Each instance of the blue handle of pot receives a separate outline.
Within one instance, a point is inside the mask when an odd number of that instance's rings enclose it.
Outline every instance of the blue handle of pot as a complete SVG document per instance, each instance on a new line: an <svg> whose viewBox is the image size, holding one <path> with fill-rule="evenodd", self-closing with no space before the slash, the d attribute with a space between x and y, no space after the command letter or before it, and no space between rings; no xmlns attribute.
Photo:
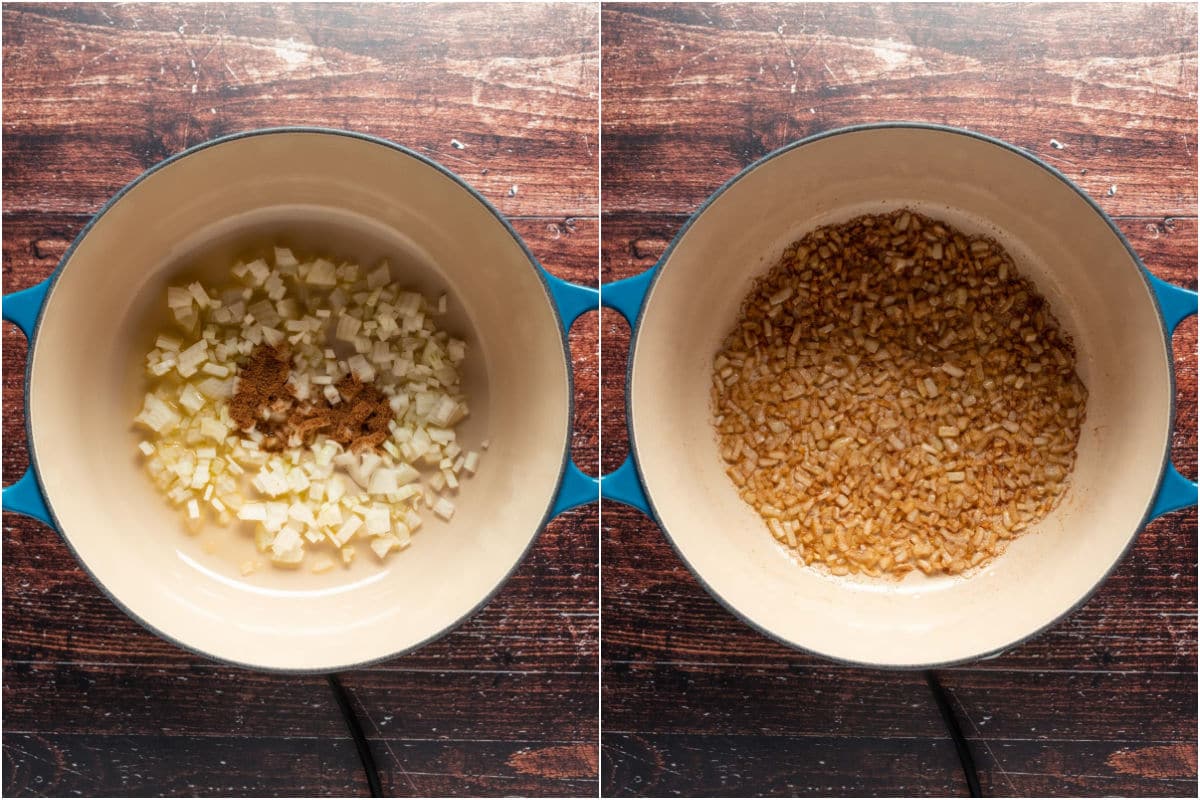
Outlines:
<svg viewBox="0 0 1200 800"><path fill-rule="evenodd" d="M604 476L600 481L600 491L603 498L613 500L628 505L641 511L648 516L653 516L643 487L637 472L632 456L628 456L617 470Z"/></svg>
<svg viewBox="0 0 1200 800"><path fill-rule="evenodd" d="M53 527L52 521L32 468L29 468L17 482L4 488L0 497L0 506L3 510L27 515ZM4 297L2 307L3 319L17 325L30 340L50 285L50 278L38 284Z"/></svg>
<svg viewBox="0 0 1200 800"><path fill-rule="evenodd" d="M599 291L593 288L574 284L559 278L542 269L543 276L549 287L551 296L559 314L564 332L568 332L574 321L584 313L590 310L599 310Z"/></svg>
<svg viewBox="0 0 1200 800"><path fill-rule="evenodd" d="M552 299L559 314L564 334L568 334L571 326L577 318L588 311L599 309L599 290L578 285L561 279L542 269L543 276L548 285ZM551 519L567 510L599 500L599 480L584 473L569 459L551 510Z"/></svg>
<svg viewBox="0 0 1200 800"><path fill-rule="evenodd" d="M3 488L1 504L3 510L17 513L34 518L54 528L54 526L32 468L29 468L17 482Z"/></svg>
<svg viewBox="0 0 1200 800"><path fill-rule="evenodd" d="M1183 477L1172 464L1168 462L1162 481L1150 513L1151 520L1169 512L1196 505L1198 490L1197 484Z"/></svg>
<svg viewBox="0 0 1200 800"><path fill-rule="evenodd" d="M572 462L568 462L559 491L552 508L551 518L569 509L597 501L601 497L623 503L650 515L650 509L636 472L632 457L627 457L624 463L616 470L598 479L585 474Z"/></svg>
<svg viewBox="0 0 1200 800"><path fill-rule="evenodd" d="M27 339L32 338L33 330L50 286L50 279L46 279L39 284L3 297L2 311L4 320L16 324L22 331Z"/></svg>
<svg viewBox="0 0 1200 800"><path fill-rule="evenodd" d="M1175 286L1145 271L1158 303L1168 335L1172 333L1185 317L1197 314L1198 302L1197 292ZM1169 461L1150 513L1151 519L1176 510L1196 505L1198 497L1198 483L1185 479Z"/></svg>
<svg viewBox="0 0 1200 800"><path fill-rule="evenodd" d="M600 494L600 481L582 472L572 461L568 461L559 490L552 507L551 514L552 518L567 510L598 501Z"/></svg>
<svg viewBox="0 0 1200 800"><path fill-rule="evenodd" d="M1182 320L1188 316L1197 314L1198 297L1197 292L1173 285L1153 275L1147 269L1146 274L1157 300L1167 332L1171 334Z"/></svg>
<svg viewBox="0 0 1200 800"><path fill-rule="evenodd" d="M632 331L636 325L650 285L658 268L658 265L638 275L610 283L602 287L601 303L616 310L625 317ZM629 455L617 470L603 477L600 482L601 496L633 507L652 517L646 493L636 469L632 455Z"/></svg>
<svg viewBox="0 0 1200 800"><path fill-rule="evenodd" d="M616 281L603 286L601 294L601 303L622 313L632 330L635 326L650 285L658 269L657 265L636 276Z"/></svg>
<svg viewBox="0 0 1200 800"><path fill-rule="evenodd" d="M558 493L552 508L552 517L572 508L596 501L602 496L628 504L649 514L649 507L639 481L631 458L627 458L624 464L613 472L598 479L584 474L573 462L568 461ZM600 302L616 308L633 324L650 280L650 273L606 286L603 292L569 283L549 274L544 274L566 331L579 316L589 310L598 309Z"/></svg>

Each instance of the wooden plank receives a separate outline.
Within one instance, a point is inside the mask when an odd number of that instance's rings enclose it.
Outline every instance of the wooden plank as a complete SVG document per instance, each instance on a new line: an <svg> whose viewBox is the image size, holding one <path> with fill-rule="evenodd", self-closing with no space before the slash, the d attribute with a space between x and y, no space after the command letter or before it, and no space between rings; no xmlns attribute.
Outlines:
<svg viewBox="0 0 1200 800"><path fill-rule="evenodd" d="M345 726L323 677L285 677L211 667L142 667L119 664L8 664L5 675L7 794L89 786L88 794L145 794L147 785L178 785L204 771L205 781L224 780L232 793L303 795L311 793L351 794L326 778L331 767L340 765L354 775L359 774L354 750L335 749L320 771L305 771L303 761L308 751L329 752L328 744L345 736ZM390 794L413 795L497 794L576 795L594 790L596 770L595 679L590 671L569 676L491 671L457 672L374 669L344 674ZM300 768L287 774L261 773L254 767L261 756L292 751ZM192 755L152 768L152 758L164 758L182 746ZM112 769L97 769L85 761L99 747ZM187 787L201 794L218 783ZM226 750L240 745L241 754L231 759ZM315 786L297 782L320 779Z"/></svg>
<svg viewBox="0 0 1200 800"><path fill-rule="evenodd" d="M727 735L886 736L939 738L945 730L921 674L845 668L796 658L791 664L731 667L704 663L604 664L604 732L653 733L702 733ZM1133 673L1057 671L1016 673L962 667L938 673L963 710L965 728L989 739L1138 740L1163 743L1184 743L1194 740L1196 693L1194 677L1180 673Z"/></svg>
<svg viewBox="0 0 1200 800"><path fill-rule="evenodd" d="M275 796L285 795L364 796L368 788L349 735L338 737L235 737L141 736L115 737L91 735L14 733L6 730L3 737L4 777L3 793L7 797L126 796L177 795Z"/></svg>
<svg viewBox="0 0 1200 800"><path fill-rule="evenodd" d="M1014 143L1062 167L1112 214L1194 215L1196 206L1196 9L1187 5L1037 5L1015 16L1009 7L906 4L697 4L686 7L610 4L603 11L604 211L674 212L692 209L738 170L780 146L815 133L847 125L892 119L929 121L973 129Z"/></svg>
<svg viewBox="0 0 1200 800"><path fill-rule="evenodd" d="M602 783L604 796L773 796L962 796L967 788L950 741L900 738L765 736L720 736L700 734L624 734L605 732L603 739ZM984 796L1187 796L1195 790L1195 746L1142 747L1138 743L1001 741L984 748L972 740Z"/></svg>
<svg viewBox="0 0 1200 800"><path fill-rule="evenodd" d="M5 181L7 210L90 213L144 169L189 146L223 135L264 126L295 125L346 128L394 140L441 161L467 179L506 215L595 215L597 211L598 55L595 6L561 5L497 7L392 5L353 10L316 6L103 7L104 14L75 6L12 6L4 9Z"/></svg>
<svg viewBox="0 0 1200 800"><path fill-rule="evenodd" d="M591 742L594 748L597 738L596 675L594 669L573 673L501 672L494 670L444 672L436 671L401 672L386 670L355 670L343 676L347 686L354 686L355 697L377 729L376 735L401 739L488 739L565 744Z"/></svg>
<svg viewBox="0 0 1200 800"><path fill-rule="evenodd" d="M138 735L340 736L344 723L323 676L282 676L208 665L153 666L38 662L7 664L4 678L5 731L9 732ZM595 675L481 670L357 670L344 673L341 678L367 717L364 727L375 735L403 739L486 739L564 742L595 740Z"/></svg>
<svg viewBox="0 0 1200 800"><path fill-rule="evenodd" d="M350 737L217 736L114 736L64 733L32 734L4 733L4 796L136 796L159 795L239 796L365 796L368 788ZM388 741L375 738L371 742L386 796L580 796L595 793L595 745L534 746L522 741Z"/></svg>
<svg viewBox="0 0 1200 800"><path fill-rule="evenodd" d="M603 796L702 796L717 797L774 796L953 796L962 794L963 784L951 742L908 738L810 738L804 737L629 734L607 732L603 735L602 786Z"/></svg>

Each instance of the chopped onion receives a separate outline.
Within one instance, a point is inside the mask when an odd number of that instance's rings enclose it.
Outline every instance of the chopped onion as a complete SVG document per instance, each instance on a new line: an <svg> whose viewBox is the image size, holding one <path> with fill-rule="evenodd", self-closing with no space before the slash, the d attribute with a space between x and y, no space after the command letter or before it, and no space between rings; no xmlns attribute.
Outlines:
<svg viewBox="0 0 1200 800"><path fill-rule="evenodd" d="M345 544L352 538L363 524L363 519L356 515L350 515L343 523L337 532L333 537L334 543L340 547Z"/></svg>
<svg viewBox="0 0 1200 800"><path fill-rule="evenodd" d="M385 506L376 504L370 507L364 517L364 521L366 532L370 535L375 535L387 533L391 531L391 519L390 510Z"/></svg>
<svg viewBox="0 0 1200 800"><path fill-rule="evenodd" d="M289 565L299 564L304 559L304 546L299 531L288 525L278 532L271 544L272 560L277 563Z"/></svg>
<svg viewBox="0 0 1200 800"><path fill-rule="evenodd" d="M149 394L145 395L143 411L134 419L159 434L165 433L175 428L183 420L181 416L155 395Z"/></svg>
<svg viewBox="0 0 1200 800"><path fill-rule="evenodd" d="M263 524L266 529L270 531L277 531L287 523L288 505L282 502L268 502L266 505L266 514Z"/></svg>
<svg viewBox="0 0 1200 800"><path fill-rule="evenodd" d="M194 414L204 406L206 401L204 396L192 385L188 384L184 388L180 395L179 401L182 406L191 413Z"/></svg>
<svg viewBox="0 0 1200 800"><path fill-rule="evenodd" d="M305 281L309 284L315 286L333 287L337 285L337 280L335 267L333 263L323 259L317 259L310 266L305 275Z"/></svg>
<svg viewBox="0 0 1200 800"><path fill-rule="evenodd" d="M195 374L203 363L208 357L208 340L201 339L178 354L176 368L180 375L186 378Z"/></svg>
<svg viewBox="0 0 1200 800"><path fill-rule="evenodd" d="M320 258L303 262L289 249L275 246L271 264L260 258L232 269L242 286L213 290L199 283L167 288L167 304L185 335L159 335L146 359L146 372L155 386L135 420L155 434L138 445L151 478L192 523L202 519L202 503L211 507L223 525L235 518L256 523L255 544L277 564L293 568L304 560L306 549L336 546L345 565L355 557L350 540L366 536L379 559L408 545L425 509L448 521L455 512L455 503L437 492L458 490L460 480L478 470L479 455L460 448L454 428L470 412L460 389L459 367L467 355L466 343L436 329L435 320L447 310L448 298L443 294L434 301L394 285L386 261L370 271ZM293 369L289 389L301 402L322 396L335 405L345 401L334 385L350 372L384 392L394 416L378 452L350 453L320 433L314 445L273 454L265 451L266 438L262 429L238 430L228 412L237 382L238 363L262 343L275 345L292 344ZM335 560L319 554L312 570L325 572ZM243 572L254 572L259 563L247 561Z"/></svg>
<svg viewBox="0 0 1200 800"><path fill-rule="evenodd" d="M386 261L380 264L376 269L368 274L367 279L368 288L373 289L378 289L387 285L390 281L390 270Z"/></svg>
<svg viewBox="0 0 1200 800"><path fill-rule="evenodd" d="M299 263L290 249L276 246L274 249L274 259L276 267L297 267Z"/></svg>
<svg viewBox="0 0 1200 800"><path fill-rule="evenodd" d="M452 517L456 509L455 503L443 497L438 499L432 509L434 513L445 521L449 521Z"/></svg>
<svg viewBox="0 0 1200 800"><path fill-rule="evenodd" d="M399 540L389 535L387 536L379 536L372 539L370 545L378 558L382 559L394 548L399 546Z"/></svg>
<svg viewBox="0 0 1200 800"><path fill-rule="evenodd" d="M245 273L247 281L252 286L261 286L270 274L270 270L265 261L258 259L246 265L245 269Z"/></svg>
<svg viewBox="0 0 1200 800"><path fill-rule="evenodd" d="M167 292L167 303L169 308L178 314L181 309L189 309L195 301L193 295L189 292L187 288L175 287L168 287Z"/></svg>

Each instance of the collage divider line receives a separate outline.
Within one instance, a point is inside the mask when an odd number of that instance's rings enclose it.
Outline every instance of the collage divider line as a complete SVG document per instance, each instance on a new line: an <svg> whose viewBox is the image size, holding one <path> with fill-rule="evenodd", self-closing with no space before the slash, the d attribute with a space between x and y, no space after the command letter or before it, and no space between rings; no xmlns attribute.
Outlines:
<svg viewBox="0 0 1200 800"><path fill-rule="evenodd" d="M602 179L603 145L603 4L596 0L597 62L597 149L596 172L597 208L596 271L597 281L597 376L596 401L598 409L597 420L597 478L604 475L603 453L604 419L603 305L602 301L603 285L602 259L603 237L603 183ZM597 721L596 754L596 797L602 797L603 673L603 504L601 488L597 483L597 637L596 686Z"/></svg>

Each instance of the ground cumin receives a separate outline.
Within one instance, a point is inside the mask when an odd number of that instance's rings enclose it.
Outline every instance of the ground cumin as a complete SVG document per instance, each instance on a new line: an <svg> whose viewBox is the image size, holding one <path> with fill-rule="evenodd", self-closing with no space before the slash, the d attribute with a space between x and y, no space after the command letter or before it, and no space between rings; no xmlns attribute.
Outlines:
<svg viewBox="0 0 1200 800"><path fill-rule="evenodd" d="M242 431L257 429L266 436L261 445L264 450L277 451L289 446L310 445L319 432L351 450L377 449L387 438L393 413L386 396L374 384L365 384L355 375L349 373L335 384L342 401L332 405L322 392L313 399L302 401L295 396L293 386L287 382L291 374L290 350L286 345L274 346L263 344L256 347L239 370L236 390L230 405L230 416Z"/></svg>
<svg viewBox="0 0 1200 800"><path fill-rule="evenodd" d="M281 400L290 407L294 398L287 384L290 373L290 348L285 345L278 346L260 345L253 350L245 363L240 366L236 390L230 405L230 417L243 430L248 430L263 421L263 411L275 404L282 405Z"/></svg>

